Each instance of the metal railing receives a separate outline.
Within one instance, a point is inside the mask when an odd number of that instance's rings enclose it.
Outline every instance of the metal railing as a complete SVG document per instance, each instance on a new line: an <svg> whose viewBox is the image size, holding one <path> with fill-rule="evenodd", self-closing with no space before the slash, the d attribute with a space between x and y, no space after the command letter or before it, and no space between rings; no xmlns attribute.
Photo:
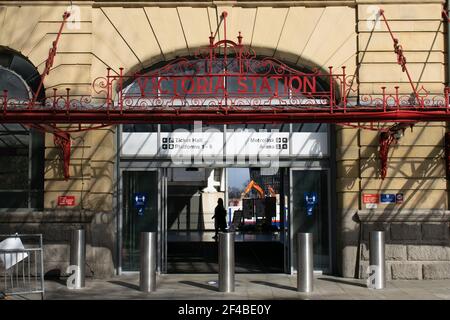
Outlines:
<svg viewBox="0 0 450 320"><path fill-rule="evenodd" d="M44 299L44 273L43 250L43 245L42 234L16 234L12 235L0 235L0 291L5 297L17 295L15 296L30 294L40 294L42 299Z"/></svg>

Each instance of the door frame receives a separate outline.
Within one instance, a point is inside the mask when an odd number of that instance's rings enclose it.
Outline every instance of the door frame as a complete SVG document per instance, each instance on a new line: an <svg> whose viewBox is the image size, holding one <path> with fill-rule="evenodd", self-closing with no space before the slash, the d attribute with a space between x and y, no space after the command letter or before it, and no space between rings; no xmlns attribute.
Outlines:
<svg viewBox="0 0 450 320"><path fill-rule="evenodd" d="M157 195L158 203L158 220L157 243L157 272L161 273L162 264L161 260L162 254L165 250L162 246L163 243L162 238L162 229L164 221L162 221L162 203L164 203L162 197L163 174L161 172L162 168L135 168L131 167L125 168L119 167L118 186L118 195L117 200L118 204L117 235L117 250L118 254L117 258L118 264L117 273L118 275L129 274L134 274L139 272L139 270L135 271L122 271L122 258L123 236L122 234L123 230L123 207L124 203L123 201L124 193L123 195L124 185L123 172L128 171L137 172L135 171L148 172L152 171L157 172L158 188L158 197Z"/></svg>
<svg viewBox="0 0 450 320"><path fill-rule="evenodd" d="M328 268L325 270L314 270L314 272L319 273L325 272L326 273L331 273L333 269L333 257L332 252L333 248L332 244L333 226L332 212L331 191L331 168L325 167L290 167L289 174L289 205L288 216L289 226L287 231L289 239L288 243L289 247L289 259L288 263L290 266L290 274L295 274L293 256L293 242L295 241L293 231L292 229L293 225L293 181L293 171L325 171L327 177L327 181L328 221L328 249L329 255Z"/></svg>

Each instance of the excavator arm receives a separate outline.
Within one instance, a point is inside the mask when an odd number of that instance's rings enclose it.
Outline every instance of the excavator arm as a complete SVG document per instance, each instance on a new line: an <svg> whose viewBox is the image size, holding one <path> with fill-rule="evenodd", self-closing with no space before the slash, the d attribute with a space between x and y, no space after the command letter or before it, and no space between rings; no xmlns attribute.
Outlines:
<svg viewBox="0 0 450 320"><path fill-rule="evenodd" d="M264 198L265 194L263 189L253 180L251 180L242 194L242 197L246 196L250 191L251 189L255 189L257 191L260 198Z"/></svg>

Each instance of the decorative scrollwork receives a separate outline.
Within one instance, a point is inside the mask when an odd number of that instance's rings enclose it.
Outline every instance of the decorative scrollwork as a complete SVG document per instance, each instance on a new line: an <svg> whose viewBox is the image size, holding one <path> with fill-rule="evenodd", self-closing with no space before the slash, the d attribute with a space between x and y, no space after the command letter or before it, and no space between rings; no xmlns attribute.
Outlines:
<svg viewBox="0 0 450 320"><path fill-rule="evenodd" d="M428 92L423 86L411 94L399 93L399 86L393 89L385 88L371 94L359 93L357 74L347 75L344 67L337 73L330 66L327 71L316 69L309 72L297 70L273 57L258 57L253 48L242 45L243 36L239 33L236 42L226 39L216 41L215 35L211 34L208 46L198 49L192 57L176 58L159 68L131 74L115 73L109 68L106 76L96 78L92 84L92 95L74 95L68 90L62 94L55 89L42 103L31 100L19 100L0 93L0 105L3 109L3 114L20 110L50 110L55 113L64 112L67 116L72 111L137 112L173 112L177 114L184 112L194 111L226 113L230 111L261 112L271 111L276 112L303 113L320 112L324 113L343 112L386 112L406 110L424 110L449 109L448 90L444 95ZM398 62L404 69L406 63L401 46L395 38L394 46Z"/></svg>

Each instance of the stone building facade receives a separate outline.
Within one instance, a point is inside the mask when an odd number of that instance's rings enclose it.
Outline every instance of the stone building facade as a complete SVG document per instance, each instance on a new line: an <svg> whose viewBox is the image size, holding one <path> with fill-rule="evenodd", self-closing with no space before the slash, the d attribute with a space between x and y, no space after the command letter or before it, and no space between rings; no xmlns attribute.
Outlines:
<svg viewBox="0 0 450 320"><path fill-rule="evenodd" d="M442 19L443 0L352 0L320 1L316 0L292 1L193 1L73 1L77 7L78 27L68 25L63 31L53 67L44 84L47 94L70 87L72 94L93 95L91 83L98 77L105 75L107 66L117 71L120 66L128 74L177 57L192 55L195 49L205 45L208 35L217 29L221 12L228 11L228 34L235 36L240 31L244 37L244 43L250 45L261 55L274 57L289 64L326 69L331 65L337 70L346 65L347 74L358 74L357 90L360 96L378 94L382 86L392 91L397 85L401 94L409 94L411 89L407 78L397 63L392 40L383 23L373 28L374 11L382 8L403 48L413 80L418 88L424 87L431 94L442 94L448 81L447 40L447 22ZM368 231L379 228L386 230L386 255L389 279L435 279L450 278L449 198L443 140L448 124L441 122L416 124L390 149L387 176L381 180L378 150L379 131L336 125L331 133L333 144L335 198L332 202L332 214L335 221L335 263L334 273L344 277L364 277L368 262ZM0 212L0 232L44 232L46 270L63 273L68 264L70 230L82 226L88 230L87 262L94 276L104 277L116 273L119 250L117 246L118 200L116 160L118 150L117 126L72 134L70 179L64 180L60 153L49 133L45 135L45 153L43 211L14 209ZM68 9L69 1L0 1L0 50L11 50L26 57L42 73L48 53L59 26L63 12ZM367 210L361 200L364 193L403 193L404 201L400 204L380 204L377 209ZM58 207L57 196L75 195L76 205L68 210Z"/></svg>

